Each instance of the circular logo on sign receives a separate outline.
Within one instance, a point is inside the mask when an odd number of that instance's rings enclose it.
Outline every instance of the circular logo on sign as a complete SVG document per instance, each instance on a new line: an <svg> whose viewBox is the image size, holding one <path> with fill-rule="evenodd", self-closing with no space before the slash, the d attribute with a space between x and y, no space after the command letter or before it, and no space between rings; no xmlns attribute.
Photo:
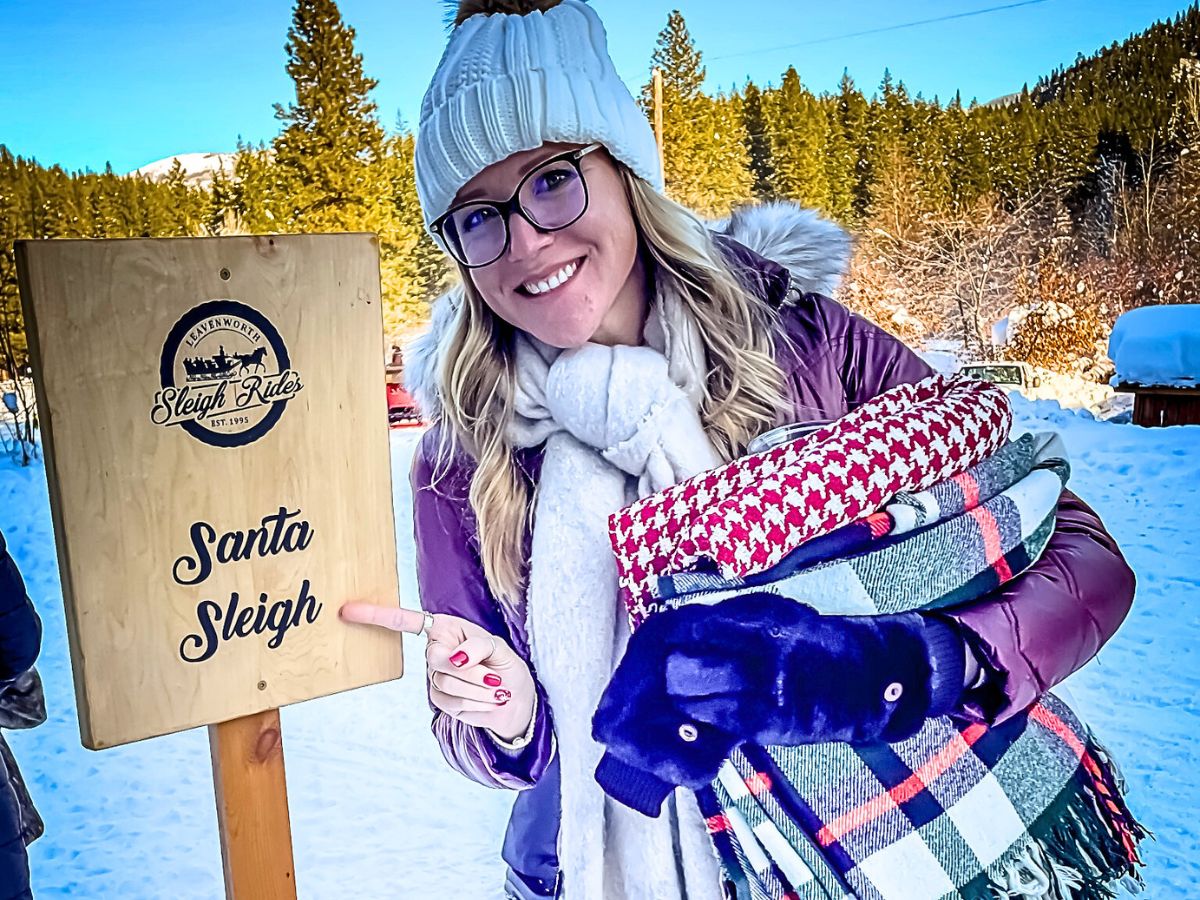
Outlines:
<svg viewBox="0 0 1200 900"><path fill-rule="evenodd" d="M279 419L288 401L304 387L276 328L262 313L238 301L223 299L205 302L188 311L174 324L163 345L160 364L161 389L156 393L150 420L164 427L178 426L203 443L221 447L243 446L262 437Z"/></svg>

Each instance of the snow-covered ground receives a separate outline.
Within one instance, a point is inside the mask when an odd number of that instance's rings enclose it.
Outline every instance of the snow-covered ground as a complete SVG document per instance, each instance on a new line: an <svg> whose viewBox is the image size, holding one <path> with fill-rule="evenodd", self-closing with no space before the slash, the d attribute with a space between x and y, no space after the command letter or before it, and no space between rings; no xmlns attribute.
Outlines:
<svg viewBox="0 0 1200 900"><path fill-rule="evenodd" d="M1200 427L1145 429L1064 411L1054 402L1018 403L1025 427L1061 429L1074 461L1073 487L1099 510L1138 573L1138 597L1128 622L1097 658L1070 680L1074 700L1115 754L1129 782L1131 806L1158 838L1145 846L1147 898L1200 897L1200 626L1200 543L1194 523L1200 495ZM36 896L133 900L205 900L222 897L221 870L206 732L202 729L96 753L84 750L79 741L44 471L40 463L24 470L0 458L0 524L44 619L45 637L41 663L51 720L36 730L9 735L47 825L47 834L31 847ZM476 786L447 768L430 734L422 671L412 664L402 681L302 704L282 711L299 895L303 898L370 900L446 897L499 898L499 847L512 795ZM402 601L415 608L409 490L406 475L417 433L393 431L392 448ZM410 662L421 660L420 638L406 637Z"/></svg>

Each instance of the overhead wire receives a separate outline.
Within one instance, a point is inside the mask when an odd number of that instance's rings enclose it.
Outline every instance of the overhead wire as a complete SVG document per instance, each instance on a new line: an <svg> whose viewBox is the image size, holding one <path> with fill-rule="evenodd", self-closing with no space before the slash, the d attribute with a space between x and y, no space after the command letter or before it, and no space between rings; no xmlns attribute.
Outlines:
<svg viewBox="0 0 1200 900"><path fill-rule="evenodd" d="M993 13L1021 7L1046 3L1050 0L1018 0L1020 1L1002 5L890 25L781 45L743 50L709 57L713 61L810 46L858 37L883 33L947 21Z"/></svg>

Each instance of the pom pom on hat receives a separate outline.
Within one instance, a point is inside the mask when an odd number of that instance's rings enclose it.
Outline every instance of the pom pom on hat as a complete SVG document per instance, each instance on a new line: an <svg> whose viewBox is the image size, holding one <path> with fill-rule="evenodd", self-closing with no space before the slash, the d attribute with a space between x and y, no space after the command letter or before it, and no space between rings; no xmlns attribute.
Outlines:
<svg viewBox="0 0 1200 900"><path fill-rule="evenodd" d="M456 27L473 15L482 14L486 15L503 14L524 15L534 11L543 12L559 4L562 0L448 0L447 5L449 13L448 20Z"/></svg>
<svg viewBox="0 0 1200 900"><path fill-rule="evenodd" d="M480 171L516 153L552 142L575 144L602 143L611 155L658 189L662 188L661 164L650 123L617 73L608 52L604 26L595 11L582 0L459 0L455 27L423 100L415 148L416 183L426 227L450 207L457 192Z"/></svg>

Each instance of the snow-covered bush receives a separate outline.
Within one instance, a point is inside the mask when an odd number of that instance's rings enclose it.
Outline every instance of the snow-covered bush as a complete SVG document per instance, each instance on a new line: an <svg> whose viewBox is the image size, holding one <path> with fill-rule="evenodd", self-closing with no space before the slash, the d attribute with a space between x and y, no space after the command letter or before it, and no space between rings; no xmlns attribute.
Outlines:
<svg viewBox="0 0 1200 900"><path fill-rule="evenodd" d="M1111 372L1111 364L1106 357L1106 344L1115 310L1111 310L1104 294L1087 274L1068 263L1060 253L1051 253L1040 260L1035 270L1022 272L1017 279L1016 292L1019 304L1008 314L1006 355L1051 371L1104 381Z"/></svg>

